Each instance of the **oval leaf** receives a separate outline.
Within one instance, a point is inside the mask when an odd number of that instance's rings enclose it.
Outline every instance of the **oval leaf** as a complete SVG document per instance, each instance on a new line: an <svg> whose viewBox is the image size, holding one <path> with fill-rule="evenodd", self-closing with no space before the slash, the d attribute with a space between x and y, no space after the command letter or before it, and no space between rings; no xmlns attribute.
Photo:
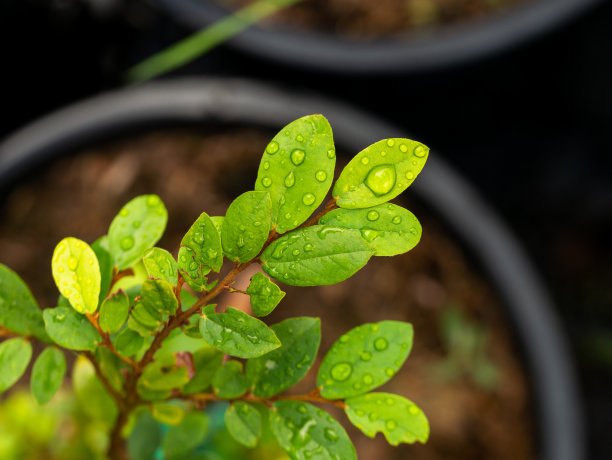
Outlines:
<svg viewBox="0 0 612 460"><path fill-rule="evenodd" d="M262 422L261 415L258 410L249 404L241 401L236 401L227 408L224 418L227 429L231 436L238 442L248 447L252 448L256 446L262 434Z"/></svg>
<svg viewBox="0 0 612 460"><path fill-rule="evenodd" d="M165 454L165 458L172 459L187 454L203 442L207 435L209 424L209 418L205 413L197 411L187 413L179 424L170 428L163 439L161 447Z"/></svg>
<svg viewBox="0 0 612 460"><path fill-rule="evenodd" d="M275 395L291 387L302 379L313 364L317 354L321 338L321 327L319 318L290 318L270 327L282 343L281 347L268 353L264 356L247 361L246 372L248 379L254 383L253 393L257 396L267 398Z"/></svg>
<svg viewBox="0 0 612 460"><path fill-rule="evenodd" d="M105 332L110 333L114 333L118 331L127 319L130 305L129 298L126 293L121 290L119 290L109 297L105 299L100 308L99 323L101 329Z"/></svg>
<svg viewBox="0 0 612 460"><path fill-rule="evenodd" d="M174 314L178 307L178 303L172 286L164 280L154 280L148 279L143 282L140 297L136 302L132 310L128 320L128 327L137 332L144 337L152 335L156 332L159 327L167 321L169 315Z"/></svg>
<svg viewBox="0 0 612 460"><path fill-rule="evenodd" d="M273 311L285 295L285 293L274 283L266 276L260 273L256 273L251 279L249 286L246 291L250 296L250 300L254 315L260 317L266 316Z"/></svg>
<svg viewBox="0 0 612 460"><path fill-rule="evenodd" d="M227 257L233 261L246 262L257 256L268 238L271 225L271 213L272 205L270 194L266 191L248 191L237 198L232 202L227 210L222 229L221 237L223 249Z"/></svg>
<svg viewBox="0 0 612 460"><path fill-rule="evenodd" d="M197 351L193 354L193 360L195 371L195 375L183 389L183 394L193 394L205 391L210 387L213 378L218 369L221 367L223 358L223 353L215 348L206 346Z"/></svg>
<svg viewBox="0 0 612 460"><path fill-rule="evenodd" d="M80 313L94 313L98 306L101 284L101 275L99 263L95 253L87 243L73 237L69 237L62 240L55 248L52 260L52 272L54 280L61 294L68 299L73 308Z"/></svg>
<svg viewBox="0 0 612 460"><path fill-rule="evenodd" d="M19 334L27 336L33 335L44 341L50 341L44 329L44 324L42 312L27 286L19 276L5 265L0 264L0 326Z"/></svg>
<svg viewBox="0 0 612 460"><path fill-rule="evenodd" d="M161 237L166 227L168 215L162 200L156 195L142 195L131 200L124 206L113 220L109 228L108 235L109 250L120 270L127 268L139 261L145 251L153 246Z"/></svg>
<svg viewBox="0 0 612 460"><path fill-rule="evenodd" d="M111 286L114 265L111 254L107 249L107 236L102 236L92 243L91 247L95 254L99 264L101 277L100 290L98 304L100 305L106 297Z"/></svg>
<svg viewBox="0 0 612 460"><path fill-rule="evenodd" d="M83 350L94 351L101 339L99 334L94 327L85 316L78 313L73 309L68 307L58 307L53 309L44 309L43 314L46 331L50 338L57 344L65 348L76 350Z"/></svg>
<svg viewBox="0 0 612 460"><path fill-rule="evenodd" d="M243 358L252 358L260 356L274 349L278 348L281 344L274 332L261 321L248 315L230 306L225 313L216 313L207 309L200 321L200 331L204 339L212 346L232 356Z"/></svg>
<svg viewBox="0 0 612 460"><path fill-rule="evenodd" d="M62 385L66 370L66 361L63 353L55 347L47 347L38 357L33 365L31 379L31 390L33 395L40 405L43 405L50 401Z"/></svg>
<svg viewBox="0 0 612 460"><path fill-rule="evenodd" d="M112 427L118 414L118 410L115 402L112 397L108 394L104 386L98 378L95 371L94 367L88 359L82 356L78 356L73 368L72 377L72 382L76 397L83 410L92 417L101 420Z"/></svg>
<svg viewBox="0 0 612 460"><path fill-rule="evenodd" d="M293 460L301 460L312 458L331 460L339 459L346 460L356 460L357 456L353 445L343 427L329 414L313 405L296 401L282 400L274 403L274 409L270 411L270 423L272 431L280 445Z"/></svg>
<svg viewBox="0 0 612 460"><path fill-rule="evenodd" d="M14 338L0 342L0 393L11 387L24 373L30 361L32 353L32 347L28 340L21 338Z"/></svg>
<svg viewBox="0 0 612 460"><path fill-rule="evenodd" d="M113 343L117 351L123 356L127 357L131 357L138 353L144 344L144 338L134 331L130 329L126 328L113 338Z"/></svg>
<svg viewBox="0 0 612 460"><path fill-rule="evenodd" d="M339 207L352 209L370 207L387 202L398 195L410 185L423 168L428 156L429 148L418 142L401 138L382 140L371 145L355 156L343 170L335 185L332 193Z"/></svg>
<svg viewBox="0 0 612 460"><path fill-rule="evenodd" d="M177 365L177 360L174 354L163 355L150 364L146 366L139 380L138 384L148 390L157 391L161 391L170 390L184 386L189 380L186 367Z"/></svg>
<svg viewBox="0 0 612 460"><path fill-rule="evenodd" d="M336 209L323 216L318 223L331 226L360 230L362 236L376 251L374 255L379 256L393 256L407 252L416 246L420 239L422 230L419 222L415 216L405 208L389 203L370 208L360 209Z"/></svg>
<svg viewBox="0 0 612 460"><path fill-rule="evenodd" d="M328 399L334 399L345 398L365 393L387 382L400 369L410 352L413 340L413 330L411 324L397 321L383 321L378 323L365 324L349 331L333 344L321 363L317 379L317 385L320 389L322 396Z"/></svg>
<svg viewBox="0 0 612 460"><path fill-rule="evenodd" d="M362 237L359 231L318 225L297 230L274 241L262 254L261 258L263 270L272 277L287 284L298 286L312 286L333 284L344 280L351 276L364 266L372 255L374 251Z"/></svg>
<svg viewBox="0 0 612 460"><path fill-rule="evenodd" d="M213 378L212 385L215 395L220 398L227 399L233 399L238 398L245 394L249 387L249 383L242 372L243 368L243 364L241 362L234 360L229 360L223 366L218 369Z"/></svg>
<svg viewBox="0 0 612 460"><path fill-rule="evenodd" d="M268 145L261 161L255 186L255 191L269 191L272 201L272 225L279 234L295 228L306 220L321 203L329 190L333 179L335 163L335 152L331 127L326 119L321 115L309 115L294 121L281 130Z"/></svg>
<svg viewBox="0 0 612 460"><path fill-rule="evenodd" d="M127 449L131 460L153 460L155 453L161 441L161 431L159 425L150 413L144 412L138 420L127 441Z"/></svg>
<svg viewBox="0 0 612 460"><path fill-rule="evenodd" d="M149 277L156 279L161 279L173 286L177 286L178 272L177 263L169 252L163 249L157 248L152 248L147 251L143 257L143 262Z"/></svg>
<svg viewBox="0 0 612 460"><path fill-rule="evenodd" d="M430 430L428 421L425 415L414 403L398 395L386 393L370 393L346 400L346 413L352 423L370 438L374 438L377 432L382 432L390 444L395 446L401 443L413 443L418 442L424 443L428 440Z"/></svg>
<svg viewBox="0 0 612 460"><path fill-rule="evenodd" d="M194 223L182 239L178 257L178 269L188 285L193 289L199 292L203 288L206 281L205 275L212 270L218 272L222 266L223 260L223 254L220 235L215 225L211 219L206 213L202 213Z"/></svg>
<svg viewBox="0 0 612 460"><path fill-rule="evenodd" d="M172 426L176 426L182 421L185 416L185 412L183 408L174 404L159 402L153 404L152 409L152 414L155 419L164 424Z"/></svg>

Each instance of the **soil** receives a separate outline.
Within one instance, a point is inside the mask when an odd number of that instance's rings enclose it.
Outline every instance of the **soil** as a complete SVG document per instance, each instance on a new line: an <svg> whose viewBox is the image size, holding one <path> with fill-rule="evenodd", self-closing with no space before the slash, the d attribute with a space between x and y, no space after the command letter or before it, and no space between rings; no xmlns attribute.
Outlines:
<svg viewBox="0 0 612 460"><path fill-rule="evenodd" d="M291 316L307 315L322 317L323 339L320 352L325 352L342 333L359 324L389 319L410 321L416 330L413 350L404 367L382 390L399 393L411 399L424 410L431 423L431 437L426 445L390 447L379 434L373 441L351 426L346 426L361 459L466 460L529 460L535 458L534 424L528 385L500 301L439 220L413 199L397 201L416 213L423 226L423 236L419 245L408 254L391 258L373 258L366 268L347 281L328 287L300 288L282 286L287 295L277 310L266 321L272 323ZM49 269L54 245L68 234L91 242L103 233L120 207L129 199L139 194L158 193L169 209L169 226L158 246L176 251L181 237L203 209L211 215L223 215L230 200L252 187L261 153L273 134L243 127L227 127L213 132L183 128L175 128L113 141L58 160L30 176L7 194L0 212L0 261L16 270L27 282L42 306L53 307L58 296ZM435 370L448 359L449 353L440 331L440 319L448 305L458 308L470 322L486 329L488 336L481 349L497 370L497 383L488 389L470 377L469 361L455 379L442 378ZM315 373L311 372L298 386L303 390L312 389ZM344 422L343 414L335 414Z"/></svg>
<svg viewBox="0 0 612 460"><path fill-rule="evenodd" d="M530 0L354 0L304 0L275 14L271 21L288 26L329 31L352 38L369 38L388 35L393 35L470 22L492 14L502 13L512 7ZM258 0L217 0L235 7L243 6Z"/></svg>

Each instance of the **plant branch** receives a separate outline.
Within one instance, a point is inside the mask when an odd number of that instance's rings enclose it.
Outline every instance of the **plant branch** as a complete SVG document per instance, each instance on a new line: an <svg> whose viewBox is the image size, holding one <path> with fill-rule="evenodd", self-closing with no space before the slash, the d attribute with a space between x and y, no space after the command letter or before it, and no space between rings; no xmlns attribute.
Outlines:
<svg viewBox="0 0 612 460"><path fill-rule="evenodd" d="M124 396L111 385L109 381L103 373L94 355L91 352L87 351L83 353L87 357L94 367L96 374L108 392L118 404L120 413L125 410L125 401Z"/></svg>
<svg viewBox="0 0 612 460"><path fill-rule="evenodd" d="M103 339L102 345L106 347L116 356L125 363L131 367L135 367L136 363L129 358L125 357L118 352L112 343L109 333L103 331L99 325L98 319L100 314L96 313L92 315L93 314L86 313L86 317L98 332Z"/></svg>

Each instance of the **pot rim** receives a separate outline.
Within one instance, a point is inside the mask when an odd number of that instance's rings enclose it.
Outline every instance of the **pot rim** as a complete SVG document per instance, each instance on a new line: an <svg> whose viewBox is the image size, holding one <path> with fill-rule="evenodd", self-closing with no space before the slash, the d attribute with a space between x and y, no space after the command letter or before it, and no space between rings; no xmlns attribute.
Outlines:
<svg viewBox="0 0 612 460"><path fill-rule="evenodd" d="M138 87L119 90L100 95L57 111L30 124L4 140L0 145L0 188L5 188L28 170L65 153L139 128L172 124L218 123L248 123L275 129L309 113L317 113L322 109L333 127L336 144L349 151L358 152L378 138L407 137L404 131L348 106L314 94L273 87L247 80L186 78L173 81L155 82ZM550 298L523 249L501 220L467 182L437 155L434 149L430 155L427 166L410 189L439 214L484 268L483 273L498 290L524 356L536 410L539 451L541 460L584 460L583 419L574 372L565 341Z"/></svg>
<svg viewBox="0 0 612 460"><path fill-rule="evenodd" d="M329 33L305 31L279 27L263 27L255 24L229 40L227 44L253 55L279 63L309 70L323 71L338 74L396 74L438 69L470 62L518 45L545 33L562 24L596 4L601 0L530 0L524 4L512 7L506 11L490 15L480 20L466 22L432 31L392 38L383 38L368 42L361 42L342 39ZM228 10L211 0L154 0L158 5L173 15L182 24L194 29L199 29L228 15Z"/></svg>

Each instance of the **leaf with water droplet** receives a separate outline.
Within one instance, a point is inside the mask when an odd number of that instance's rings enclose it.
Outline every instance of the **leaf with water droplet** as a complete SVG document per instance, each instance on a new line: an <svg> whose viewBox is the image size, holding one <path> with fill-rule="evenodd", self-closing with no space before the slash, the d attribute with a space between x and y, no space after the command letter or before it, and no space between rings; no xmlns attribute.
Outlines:
<svg viewBox="0 0 612 460"><path fill-rule="evenodd" d="M210 423L209 418L204 412L198 411L193 411L186 414L182 420L176 426L172 426L167 432L164 437L161 446L164 453L164 458L169 459L180 459L194 458L188 454L204 441L207 435Z"/></svg>
<svg viewBox="0 0 612 460"><path fill-rule="evenodd" d="M321 391L321 395L328 399L338 399L350 397L365 393L386 383L399 369L409 355L413 339L413 329L411 324L398 321L383 321L378 323L365 324L357 327L346 333L334 343L322 361L317 378L317 385Z"/></svg>
<svg viewBox="0 0 612 460"><path fill-rule="evenodd" d="M366 208L387 202L398 195L410 185L423 168L428 155L429 149L421 143L407 139L396 138L382 140L371 145L355 156L343 170L335 185L332 193L339 207L352 209L359 208ZM367 157L369 161L365 163L361 160Z"/></svg>
<svg viewBox="0 0 612 460"><path fill-rule="evenodd" d="M392 204L383 204L371 208L359 209L336 209L323 216L320 220L320 224L353 229L361 231L365 238L376 251L375 256L391 256L404 253L414 248L420 239L422 230L419 222L413 214L403 207Z"/></svg>
<svg viewBox="0 0 612 460"><path fill-rule="evenodd" d="M146 366L138 382L139 389L144 388L148 390L157 391L171 390L177 388L182 388L189 380L186 367L178 364L176 358L173 354L166 354L155 358L157 359Z"/></svg>
<svg viewBox="0 0 612 460"><path fill-rule="evenodd" d="M262 420L260 412L250 404L240 401L235 401L226 410L224 418L226 427L231 436L238 442L248 447L252 448L256 446L262 434Z"/></svg>
<svg viewBox="0 0 612 460"><path fill-rule="evenodd" d="M36 301L24 281L13 271L6 266L0 263L0 326L17 333L27 336L33 335L38 338L49 343L50 340L46 333L42 313Z"/></svg>
<svg viewBox="0 0 612 460"><path fill-rule="evenodd" d="M175 296L172 286L164 280L154 280L148 279L143 282L140 297L136 302L129 316L128 323L128 327L145 337L155 334L159 327L167 321L169 315L174 314L178 306L178 302Z"/></svg>
<svg viewBox="0 0 612 460"><path fill-rule="evenodd" d="M184 236L181 242L181 247L178 254L178 269L188 285L193 289L198 292L202 290L207 280L205 276L212 270L218 272L222 266L223 260L223 253L221 243L221 237L215 225L211 219L206 213L202 213Z"/></svg>
<svg viewBox="0 0 612 460"><path fill-rule="evenodd" d="M200 349L193 354L193 359L195 371L195 374L191 380L187 383L183 389L183 394L193 394L203 392L209 388L212 383L212 380L217 370L222 366L223 354L221 351L209 346Z"/></svg>
<svg viewBox="0 0 612 460"><path fill-rule="evenodd" d="M242 362L235 360L228 360L222 367L218 368L212 380L212 387L216 396L223 399L233 399L238 398L245 394L251 384L243 373L243 366Z"/></svg>
<svg viewBox="0 0 612 460"><path fill-rule="evenodd" d="M133 199L126 204L113 220L109 228L108 235L109 250L120 271L138 262L146 250L154 246L161 237L166 227L168 215L164 204L157 195L142 195ZM136 221L139 225L133 226Z"/></svg>
<svg viewBox="0 0 612 460"><path fill-rule="evenodd" d="M57 348L53 346L49 346L42 351L34 363L31 376L30 383L31 390L33 395L39 404L43 405L50 401L62 385L66 370L66 360L64 354Z"/></svg>
<svg viewBox="0 0 612 460"><path fill-rule="evenodd" d="M406 398L394 394L384 393L369 393L364 395L347 399L345 411L350 421L369 437L374 438L377 432L382 432L390 444L396 446L402 443L411 443L419 442L424 443L428 440L430 430L428 420L420 408Z"/></svg>
<svg viewBox="0 0 612 460"><path fill-rule="evenodd" d="M80 313L94 313L98 307L101 281L100 267L95 253L87 243L72 237L67 237L60 241L55 248L52 259L52 272L55 283L62 295L67 298L74 309Z"/></svg>
<svg viewBox="0 0 612 460"><path fill-rule="evenodd" d="M299 318L290 318L276 324L271 327L283 345L261 357L247 360L246 373L250 381L254 383L253 393L257 396L267 398L275 395L291 387L297 383L304 377L315 361L321 338L321 327L319 318L303 317Z"/></svg>
<svg viewBox="0 0 612 460"><path fill-rule="evenodd" d="M302 460L310 458L329 460L341 459L346 460L357 460L357 455L354 447L343 426L326 412L310 404L297 401L282 400L274 402L274 408L270 410L270 425L273 433L280 445L293 460Z"/></svg>
<svg viewBox="0 0 612 460"><path fill-rule="evenodd" d="M112 338L113 343L116 349L122 356L129 357L133 356L140 351L144 344L144 339L141 335L127 328Z"/></svg>
<svg viewBox="0 0 612 460"><path fill-rule="evenodd" d="M176 286L178 275L178 268L173 256L167 251L163 249L155 247L146 252L143 257L143 263L146 269L148 276L155 279L161 279L167 282L173 286Z"/></svg>
<svg viewBox="0 0 612 460"><path fill-rule="evenodd" d="M257 256L268 238L271 226L271 213L272 205L270 194L266 191L248 191L237 198L232 202L227 210L222 230L221 237L223 249L227 257L233 261L246 262ZM256 221L260 225L255 225Z"/></svg>
<svg viewBox="0 0 612 460"><path fill-rule="evenodd" d="M260 356L281 346L281 344L274 332L261 321L248 315L243 312L229 306L225 313L214 313L214 310L206 310L200 321L200 331L204 339L212 346L232 356L243 358L252 358Z"/></svg>
<svg viewBox="0 0 612 460"><path fill-rule="evenodd" d="M309 115L294 121L281 130L270 143L263 155L254 189L269 191L272 202L272 223L278 233L283 233L293 229L305 221L322 202L331 186L335 164L335 152L332 131L328 121L321 115ZM298 132L301 137L302 141L297 140ZM334 152L332 156L328 156L328 151ZM311 194L308 198L304 200L305 194Z"/></svg>
<svg viewBox="0 0 612 460"><path fill-rule="evenodd" d="M262 317L271 313L286 294L273 282L266 276L260 273L256 273L251 279L249 286L246 291L250 296L251 305L255 316Z"/></svg>
<svg viewBox="0 0 612 460"><path fill-rule="evenodd" d="M117 333L126 320L128 315L130 304L128 296L121 290L119 290L105 299L100 308L99 325L104 332Z"/></svg>
<svg viewBox="0 0 612 460"><path fill-rule="evenodd" d="M136 422L127 440L127 448L130 460L152 460L161 441L162 437L160 426L149 412L143 411Z"/></svg>
<svg viewBox="0 0 612 460"><path fill-rule="evenodd" d="M327 226L316 225L297 230L274 241L261 255L262 267L265 272L272 277L287 284L298 286L310 286L334 284L344 280L351 276L365 265L374 252L373 248L363 239L359 231ZM295 248L301 252L294 255ZM308 244L312 245L306 250Z"/></svg>
<svg viewBox="0 0 612 460"><path fill-rule="evenodd" d="M100 306L107 295L111 286L113 275L113 271L114 263L111 255L108 249L108 239L106 235L104 235L92 243L91 247L95 254L100 268L101 281L100 284L100 292L98 302Z"/></svg>
<svg viewBox="0 0 612 460"><path fill-rule="evenodd" d="M70 307L58 307L43 310L43 315L46 331L50 338L57 344L65 348L76 350L83 350L94 351L101 339L100 335L84 315L80 314Z"/></svg>
<svg viewBox="0 0 612 460"><path fill-rule="evenodd" d="M6 340L0 343L0 393L11 387L24 373L31 359L32 353L32 347L29 341L19 337Z"/></svg>
<svg viewBox="0 0 612 460"><path fill-rule="evenodd" d="M78 402L83 411L91 417L102 421L112 427L118 414L117 406L113 398L109 394L102 383L97 376L93 365L85 356L81 355L77 357L73 368L71 381Z"/></svg>

